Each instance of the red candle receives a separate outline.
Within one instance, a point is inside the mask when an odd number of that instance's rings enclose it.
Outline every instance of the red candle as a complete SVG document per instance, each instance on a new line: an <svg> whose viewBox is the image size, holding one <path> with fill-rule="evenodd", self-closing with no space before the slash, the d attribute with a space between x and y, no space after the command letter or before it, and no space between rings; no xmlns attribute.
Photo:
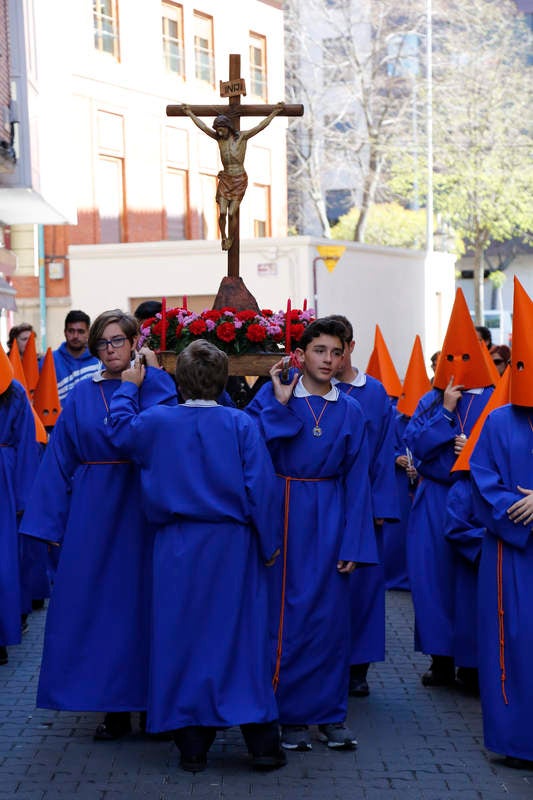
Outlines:
<svg viewBox="0 0 533 800"><path fill-rule="evenodd" d="M183 297L182 304L182 308L186 310L188 310L187 301L187 297L185 294Z"/></svg>
<svg viewBox="0 0 533 800"><path fill-rule="evenodd" d="M166 305L166 297L162 297L161 320L161 326L160 351L166 351L166 338L167 328Z"/></svg>
<svg viewBox="0 0 533 800"><path fill-rule="evenodd" d="M287 307L285 323L285 351L290 354L291 350L291 301L289 298L287 301Z"/></svg>
<svg viewBox="0 0 533 800"><path fill-rule="evenodd" d="M307 298L304 298L303 305L303 311L306 311L307 309Z"/></svg>

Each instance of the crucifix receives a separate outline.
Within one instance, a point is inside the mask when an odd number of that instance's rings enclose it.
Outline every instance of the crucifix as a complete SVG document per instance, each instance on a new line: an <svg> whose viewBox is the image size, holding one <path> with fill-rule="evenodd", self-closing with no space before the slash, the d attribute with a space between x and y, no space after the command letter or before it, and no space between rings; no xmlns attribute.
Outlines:
<svg viewBox="0 0 533 800"><path fill-rule="evenodd" d="M205 133L218 141L223 168L218 177L216 201L219 207L219 223L222 239L222 249L228 251L228 269L227 274L229 278L239 278L239 207L247 186L247 177L244 167L247 140L265 128L276 115L294 117L303 115L303 104L288 105L281 103L274 105L240 105L240 95L246 95L245 82L240 76L240 55L232 53L229 57L229 82L220 82L221 97L229 97L229 105L169 105L166 110L167 116L187 116ZM247 131L240 131L240 120L242 116L265 117L257 126ZM216 116L213 127L209 128L199 117Z"/></svg>

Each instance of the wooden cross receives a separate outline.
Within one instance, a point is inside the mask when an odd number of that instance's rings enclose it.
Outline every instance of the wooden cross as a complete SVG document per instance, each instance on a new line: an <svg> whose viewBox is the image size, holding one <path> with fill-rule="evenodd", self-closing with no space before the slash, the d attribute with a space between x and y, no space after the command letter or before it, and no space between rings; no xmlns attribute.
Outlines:
<svg viewBox="0 0 533 800"><path fill-rule="evenodd" d="M244 116L257 117L266 117L277 107L272 105L240 105L240 95L245 94L244 81L240 77L240 55L232 53L229 57L229 81L224 83L220 81L221 97L229 97L229 105L191 105L190 109L197 117L225 115L231 119L234 130L240 131L240 117ZM230 248L228 250L228 277L239 277L239 209L235 213L235 230ZM302 116L304 109L302 104L285 105L279 116L291 117ZM167 116L183 117L188 116L181 105L168 105L166 109Z"/></svg>

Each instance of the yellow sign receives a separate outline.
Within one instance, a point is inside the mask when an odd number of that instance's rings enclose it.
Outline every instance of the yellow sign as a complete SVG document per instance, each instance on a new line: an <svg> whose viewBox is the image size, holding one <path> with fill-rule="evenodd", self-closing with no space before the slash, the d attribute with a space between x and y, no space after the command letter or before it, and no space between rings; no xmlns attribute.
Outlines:
<svg viewBox="0 0 533 800"><path fill-rule="evenodd" d="M320 256L324 262L328 271L333 272L339 260L343 254L346 248L345 246L337 245L318 245L316 248Z"/></svg>

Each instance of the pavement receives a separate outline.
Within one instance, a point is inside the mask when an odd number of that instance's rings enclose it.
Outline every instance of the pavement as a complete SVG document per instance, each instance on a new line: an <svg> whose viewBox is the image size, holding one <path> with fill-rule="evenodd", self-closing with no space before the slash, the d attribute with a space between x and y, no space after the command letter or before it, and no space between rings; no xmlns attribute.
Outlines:
<svg viewBox="0 0 533 800"><path fill-rule="evenodd" d="M533 773L509 769L483 747L480 701L449 688L424 688L419 681L428 664L427 657L413 652L413 615L410 593L389 592L387 599L387 661L372 666L369 673L370 697L350 699L348 720L360 744L356 752L334 752L315 739L311 753L288 753L288 766L272 773L255 773L249 769L246 752L238 728L221 732L211 750L208 771L194 776L179 769L177 750L172 743L154 741L136 731L119 742L93 742L92 735L102 715L47 711L34 708L46 611L32 613L29 630L20 646L9 648L9 664L0 667L0 797L16 800L173 800L177 798L219 800L418 800L533 800Z"/></svg>

